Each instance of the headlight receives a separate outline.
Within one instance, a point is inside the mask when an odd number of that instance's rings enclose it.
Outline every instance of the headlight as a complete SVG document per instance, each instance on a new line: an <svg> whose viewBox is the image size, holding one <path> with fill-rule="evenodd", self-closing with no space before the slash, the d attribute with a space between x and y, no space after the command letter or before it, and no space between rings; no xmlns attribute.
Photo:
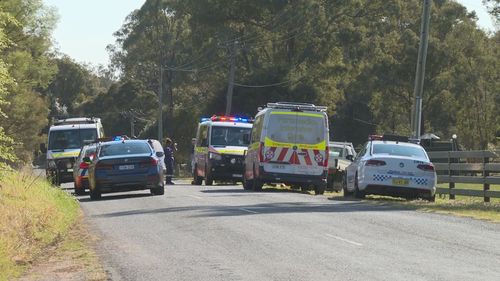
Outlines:
<svg viewBox="0 0 500 281"><path fill-rule="evenodd" d="M70 162L69 161L66 165L67 170L68 169L71 169L73 166L74 165Z"/></svg>
<svg viewBox="0 0 500 281"><path fill-rule="evenodd" d="M210 152L209 154L209 158L214 160L218 160L217 161L222 159L222 156L219 154Z"/></svg>
<svg viewBox="0 0 500 281"><path fill-rule="evenodd" d="M55 161L51 160L49 160L48 163L48 167L54 169L56 168L56 164Z"/></svg>

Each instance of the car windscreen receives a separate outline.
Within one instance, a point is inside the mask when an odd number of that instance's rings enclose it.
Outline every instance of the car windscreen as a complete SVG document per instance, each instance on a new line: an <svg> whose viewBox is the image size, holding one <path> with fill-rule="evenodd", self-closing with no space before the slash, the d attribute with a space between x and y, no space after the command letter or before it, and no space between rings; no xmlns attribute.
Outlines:
<svg viewBox="0 0 500 281"><path fill-rule="evenodd" d="M393 144L374 144L373 149L373 154L385 154L398 156L413 157L428 159L427 158L426 154L423 148L403 145Z"/></svg>
<svg viewBox="0 0 500 281"><path fill-rule="evenodd" d="M147 143L137 142L132 143L130 142L121 142L117 141L116 143L111 143L102 145L99 152L99 157L112 156L124 155L139 154L151 154L152 152L151 148Z"/></svg>
<svg viewBox="0 0 500 281"><path fill-rule="evenodd" d="M270 115L268 126L268 137L275 142L305 144L317 144L325 141L325 137L326 125L324 116L320 114L312 114L302 115L291 112L275 112Z"/></svg>
<svg viewBox="0 0 500 281"><path fill-rule="evenodd" d="M81 148L86 143L91 142L96 140L97 136L97 131L94 127L93 129L77 129L63 130L51 131L49 137L49 141L48 150L74 149Z"/></svg>
<svg viewBox="0 0 500 281"><path fill-rule="evenodd" d="M248 146L250 142L243 139L245 134L249 135L251 131L251 128L233 127L216 126L212 126L211 133L211 146Z"/></svg>
<svg viewBox="0 0 500 281"><path fill-rule="evenodd" d="M343 147L339 147L331 146L329 148L329 153L330 151L329 155L332 157L343 157Z"/></svg>

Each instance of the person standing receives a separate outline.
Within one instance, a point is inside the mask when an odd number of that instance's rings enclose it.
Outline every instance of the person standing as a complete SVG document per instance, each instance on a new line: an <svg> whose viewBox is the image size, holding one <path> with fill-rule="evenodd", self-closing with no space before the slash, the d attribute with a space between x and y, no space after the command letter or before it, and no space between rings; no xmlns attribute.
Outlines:
<svg viewBox="0 0 500 281"><path fill-rule="evenodd" d="M175 148L173 143L171 139L170 138L166 138L165 143L165 149L164 147L165 152L165 156L166 174L166 184L173 185L172 179L174 172L174 154Z"/></svg>

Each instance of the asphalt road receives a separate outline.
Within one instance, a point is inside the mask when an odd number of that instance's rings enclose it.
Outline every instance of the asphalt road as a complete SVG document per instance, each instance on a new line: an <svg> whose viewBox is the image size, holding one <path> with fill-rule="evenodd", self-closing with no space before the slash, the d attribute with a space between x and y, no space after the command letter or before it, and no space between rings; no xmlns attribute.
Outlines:
<svg viewBox="0 0 500 281"><path fill-rule="evenodd" d="M244 191L241 186L195 186L178 184L168 187L164 196L152 196L146 191L105 195L101 201L90 201L87 195L79 198L88 222L99 238L98 251L113 280L455 280L500 280L500 225L464 218L418 212L373 204L365 201L330 200L323 196L311 196L297 193L266 191L259 193Z"/></svg>

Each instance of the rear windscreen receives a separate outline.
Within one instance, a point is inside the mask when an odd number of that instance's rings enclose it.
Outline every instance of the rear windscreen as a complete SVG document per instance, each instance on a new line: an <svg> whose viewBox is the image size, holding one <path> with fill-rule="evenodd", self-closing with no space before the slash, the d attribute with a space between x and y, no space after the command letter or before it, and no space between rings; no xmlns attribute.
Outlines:
<svg viewBox="0 0 500 281"><path fill-rule="evenodd" d="M150 146L146 143L137 143L118 142L114 143L111 143L103 145L100 150L99 155L100 157L107 156L129 155L132 154L151 154L152 152Z"/></svg>
<svg viewBox="0 0 500 281"><path fill-rule="evenodd" d="M282 113L278 114L271 114L268 124L268 137L273 141L286 143L309 144L317 144L325 141L326 129L325 119L323 115L318 114L302 115L298 115L295 113Z"/></svg>
<svg viewBox="0 0 500 281"><path fill-rule="evenodd" d="M251 129L252 128L232 127L212 126L211 133L211 145L216 146L248 146L250 141L244 141L244 135L250 135Z"/></svg>
<svg viewBox="0 0 500 281"><path fill-rule="evenodd" d="M373 154L385 154L398 156L415 157L427 159L424 149L419 147L415 147L395 144L374 144L373 149Z"/></svg>

